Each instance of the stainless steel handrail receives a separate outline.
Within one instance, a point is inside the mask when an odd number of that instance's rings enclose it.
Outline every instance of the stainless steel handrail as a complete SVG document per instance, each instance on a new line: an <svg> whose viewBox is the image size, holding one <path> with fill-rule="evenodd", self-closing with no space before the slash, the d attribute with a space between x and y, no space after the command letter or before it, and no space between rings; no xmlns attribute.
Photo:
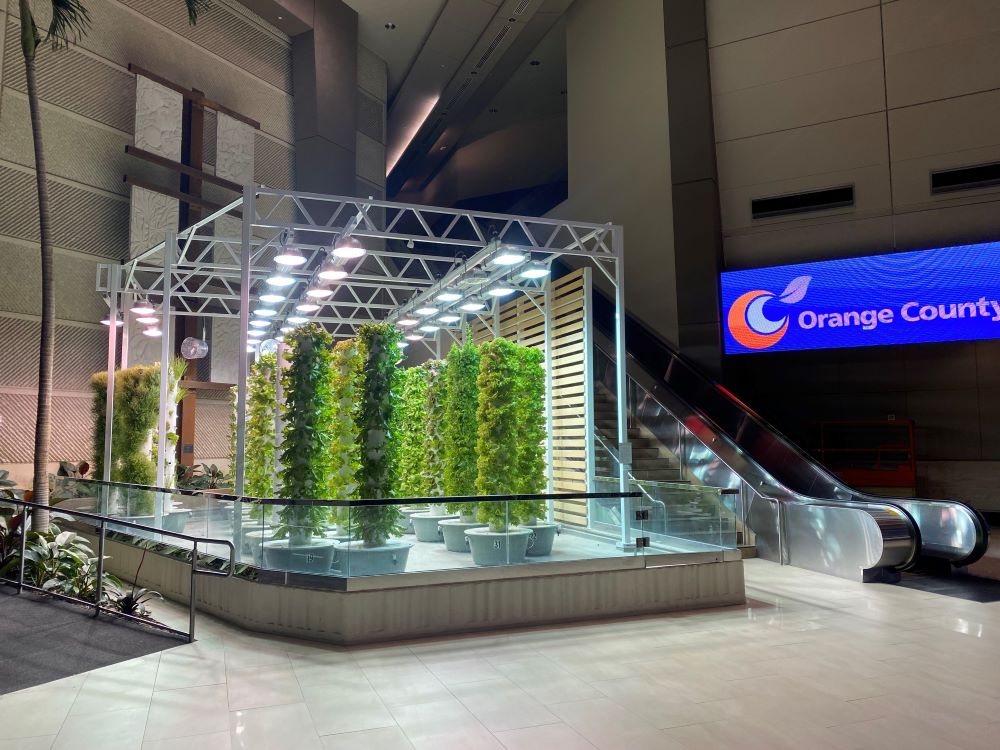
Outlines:
<svg viewBox="0 0 1000 750"><path fill-rule="evenodd" d="M98 556L98 568L96 576L96 595L93 603L79 598L44 590L38 587L24 583L25 558L27 535L27 522L21 524L19 572L16 584L19 595L24 588L54 595L59 598L94 606L95 618L101 611L126 619L141 622L180 635L186 635L189 641L194 641L196 614L196 575L230 577L235 573L236 555L235 546L231 540L198 537L90 512L64 509L57 506L43 505L13 498L0 498L0 505L10 504L23 507L27 518L27 509L42 510L97 521L99 525ZM186 632L142 618L115 611L102 606L105 540L107 523L162 535L192 543L189 615L189 628ZM229 550L229 565L226 571L198 569L198 543L225 545Z"/></svg>

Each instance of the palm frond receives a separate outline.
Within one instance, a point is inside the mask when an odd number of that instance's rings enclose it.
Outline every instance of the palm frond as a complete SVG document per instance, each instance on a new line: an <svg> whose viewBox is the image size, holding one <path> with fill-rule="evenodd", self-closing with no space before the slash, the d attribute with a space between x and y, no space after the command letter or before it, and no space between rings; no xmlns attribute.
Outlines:
<svg viewBox="0 0 1000 750"><path fill-rule="evenodd" d="M51 0L52 17L48 27L46 38L52 43L53 47L62 47L74 42L86 33L90 25L91 20L88 11L81 0Z"/></svg>
<svg viewBox="0 0 1000 750"><path fill-rule="evenodd" d="M193 25L197 22L199 13L207 9L210 5L210 0L185 0L189 18L189 23Z"/></svg>

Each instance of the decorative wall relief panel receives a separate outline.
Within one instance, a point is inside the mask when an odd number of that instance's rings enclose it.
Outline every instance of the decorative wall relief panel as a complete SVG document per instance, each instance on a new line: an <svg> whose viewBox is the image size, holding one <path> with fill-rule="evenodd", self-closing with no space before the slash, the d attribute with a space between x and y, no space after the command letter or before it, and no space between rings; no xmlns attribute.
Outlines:
<svg viewBox="0 0 1000 750"><path fill-rule="evenodd" d="M216 147L216 175L243 185L253 182L255 138L255 129L245 123L220 112L217 116Z"/></svg>
<svg viewBox="0 0 1000 750"><path fill-rule="evenodd" d="M130 238L130 258L164 241L165 233L169 230L176 229L178 225L179 205L176 199L134 185L131 189L131 209L129 234Z"/></svg>
<svg viewBox="0 0 1000 750"><path fill-rule="evenodd" d="M142 76L136 76L135 133L135 143L137 147L176 161L181 160L182 136L183 97L180 93L167 88Z"/></svg>
<svg viewBox="0 0 1000 750"><path fill-rule="evenodd" d="M210 345L211 371L210 382L235 384L237 382L239 355L239 319L217 318L213 320Z"/></svg>

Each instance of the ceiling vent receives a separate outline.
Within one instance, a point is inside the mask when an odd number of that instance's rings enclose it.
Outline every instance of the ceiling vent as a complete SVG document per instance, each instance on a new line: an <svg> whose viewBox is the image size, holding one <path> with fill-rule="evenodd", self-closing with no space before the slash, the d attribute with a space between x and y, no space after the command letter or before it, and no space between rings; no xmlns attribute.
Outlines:
<svg viewBox="0 0 1000 750"><path fill-rule="evenodd" d="M751 200L752 219L757 219L838 208L854 206L854 186L841 186L833 188L755 199Z"/></svg>
<svg viewBox="0 0 1000 750"><path fill-rule="evenodd" d="M492 40L475 66L477 70L482 69L493 55L502 41L511 30L511 25L505 24L497 33Z"/></svg>
<svg viewBox="0 0 1000 750"><path fill-rule="evenodd" d="M531 2L531 0L520 0L513 10L513 15L518 16L523 15L527 9Z"/></svg>
<svg viewBox="0 0 1000 750"><path fill-rule="evenodd" d="M1000 162L931 172L931 194L983 188L1000 185Z"/></svg>

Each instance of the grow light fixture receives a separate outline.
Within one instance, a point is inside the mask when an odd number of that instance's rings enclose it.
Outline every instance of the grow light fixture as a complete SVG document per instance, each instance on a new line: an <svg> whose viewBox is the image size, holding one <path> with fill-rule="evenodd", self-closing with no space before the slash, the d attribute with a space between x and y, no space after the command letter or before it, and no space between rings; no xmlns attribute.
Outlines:
<svg viewBox="0 0 1000 750"><path fill-rule="evenodd" d="M548 267L539 263L535 262L525 267L519 274L522 278L529 279L538 279L549 275L550 271Z"/></svg>
<svg viewBox="0 0 1000 750"><path fill-rule="evenodd" d="M248 330L247 334L251 337L260 337L264 336L266 332L260 329L256 329L252 330Z"/></svg>
<svg viewBox="0 0 1000 750"><path fill-rule="evenodd" d="M486 305L480 298L471 298L459 306L461 310L469 312L477 312L485 309Z"/></svg>
<svg viewBox="0 0 1000 750"><path fill-rule="evenodd" d="M309 318L301 316L292 316L287 319L287 323L288 322L294 325L299 325L304 324L309 322Z"/></svg>
<svg viewBox="0 0 1000 750"><path fill-rule="evenodd" d="M265 283L272 287L281 288L289 286L295 283L295 279L287 274L280 271L278 271L266 278Z"/></svg>
<svg viewBox="0 0 1000 750"><path fill-rule="evenodd" d="M259 300L264 303L269 304L275 304L283 302L286 296L273 293L267 293L260 295Z"/></svg>
<svg viewBox="0 0 1000 750"><path fill-rule="evenodd" d="M146 328L142 331L143 335L154 338L158 337L162 337L162 330L154 327L149 327L151 328Z"/></svg>
<svg viewBox="0 0 1000 750"><path fill-rule="evenodd" d="M280 333L289 333L295 330L293 326L288 325L284 325L279 328Z"/></svg>
<svg viewBox="0 0 1000 750"><path fill-rule="evenodd" d="M327 287L317 284L310 284L306 291L306 296L316 299L320 299L329 297L333 295L333 291Z"/></svg>
<svg viewBox="0 0 1000 750"><path fill-rule="evenodd" d="M274 261L277 264L287 266L299 266L305 264L307 260L298 248L291 246L283 246L280 252L275 256Z"/></svg>
<svg viewBox="0 0 1000 750"><path fill-rule="evenodd" d="M404 317L397 320L397 325L401 327L411 327L417 325L419 322L419 320L409 317Z"/></svg>
<svg viewBox="0 0 1000 750"><path fill-rule="evenodd" d="M327 281L337 281L346 278L348 275L347 271L339 266L335 258L328 258L321 267L317 275L318 278Z"/></svg>
<svg viewBox="0 0 1000 750"><path fill-rule="evenodd" d="M256 346L249 344L248 344L245 350L249 353L255 353L256 351Z"/></svg>
<svg viewBox="0 0 1000 750"><path fill-rule="evenodd" d="M417 308L414 313L421 316L427 316L432 315L438 312L438 308L434 306L424 305L424 306Z"/></svg>
<svg viewBox="0 0 1000 750"><path fill-rule="evenodd" d="M488 290L488 294L495 297L502 297L507 296L515 292L516 289L504 283L500 283Z"/></svg>
<svg viewBox="0 0 1000 750"><path fill-rule="evenodd" d="M424 337L420 334L414 333L406 335L405 339L409 341L421 341Z"/></svg>
<svg viewBox="0 0 1000 750"><path fill-rule="evenodd" d="M152 315L155 311L155 307L147 301L143 300L131 307L131 312L137 315L146 316Z"/></svg>
<svg viewBox="0 0 1000 750"><path fill-rule="evenodd" d="M461 316L456 315L452 314L448 314L437 317L437 321L443 323L448 324L455 323L461 320Z"/></svg>
<svg viewBox="0 0 1000 750"><path fill-rule="evenodd" d="M441 302L453 302L461 299L463 295L455 290L453 289L444 289L435 298L436 301Z"/></svg>
<svg viewBox="0 0 1000 750"><path fill-rule="evenodd" d="M269 321L261 319L254 319L249 321L249 325L258 328L266 328L271 325Z"/></svg>
<svg viewBox="0 0 1000 750"><path fill-rule="evenodd" d="M516 248L515 246L504 244L499 249L492 261L495 265L508 266L515 265L524 261L526 257L525 253Z"/></svg>
<svg viewBox="0 0 1000 750"><path fill-rule="evenodd" d="M254 311L254 315L264 318L268 317L272 317L277 314L277 310L270 308L259 308Z"/></svg>
<svg viewBox="0 0 1000 750"><path fill-rule="evenodd" d="M314 312L320 309L320 305L314 303L310 301L305 301L297 304L295 308L297 311L305 313Z"/></svg>
<svg viewBox="0 0 1000 750"><path fill-rule="evenodd" d="M434 333L439 330L439 326L433 325L423 325L417 330L427 333Z"/></svg>
<svg viewBox="0 0 1000 750"><path fill-rule="evenodd" d="M367 251L356 237L351 236L346 238L342 238L338 240L333 249L333 255L338 258L343 258L345 259L362 257Z"/></svg>
<svg viewBox="0 0 1000 750"><path fill-rule="evenodd" d="M135 322L145 325L153 325L159 323L159 317L152 315L147 315L145 316L137 317Z"/></svg>
<svg viewBox="0 0 1000 750"><path fill-rule="evenodd" d="M99 321L104 325L110 327L111 323L110 315ZM122 327L124 324L120 318L116 317L115 320L116 327Z"/></svg>
<svg viewBox="0 0 1000 750"><path fill-rule="evenodd" d="M397 344L398 348L403 349L409 346L409 343L406 341L398 341Z"/></svg>

